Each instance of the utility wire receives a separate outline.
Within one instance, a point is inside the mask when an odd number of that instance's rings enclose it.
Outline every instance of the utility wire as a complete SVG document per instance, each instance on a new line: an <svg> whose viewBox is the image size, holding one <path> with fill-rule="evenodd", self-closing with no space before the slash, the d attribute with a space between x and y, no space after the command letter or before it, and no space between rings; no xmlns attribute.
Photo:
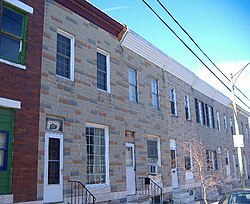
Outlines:
<svg viewBox="0 0 250 204"><path fill-rule="evenodd" d="M230 80L219 68L208 56L200 47L194 40L190 35L180 24L174 17L161 2L162 1L158 0L157 1L160 5L174 21L181 29L190 39L195 45L202 53L212 64L230 83ZM235 87L244 97L250 101L250 99L236 86Z"/></svg>
<svg viewBox="0 0 250 204"><path fill-rule="evenodd" d="M191 53L206 67L217 79L218 80L231 92L231 90L217 75L202 61L194 52L180 37L176 34L173 30L156 12L145 0L142 0L145 5L154 13L167 28L178 38ZM244 105L250 109L250 107L237 96L236 96Z"/></svg>
<svg viewBox="0 0 250 204"><path fill-rule="evenodd" d="M169 30L178 38L191 53L206 67L220 82L230 91L232 90L216 75L202 60L194 53L194 51L180 38L168 24L162 19L150 5L144 0L142 0L147 7L156 15Z"/></svg>

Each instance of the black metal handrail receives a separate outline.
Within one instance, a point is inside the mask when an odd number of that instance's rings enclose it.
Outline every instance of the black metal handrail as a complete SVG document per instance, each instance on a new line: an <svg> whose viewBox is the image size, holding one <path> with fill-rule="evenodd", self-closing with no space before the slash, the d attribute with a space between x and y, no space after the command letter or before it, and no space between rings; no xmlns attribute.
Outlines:
<svg viewBox="0 0 250 204"><path fill-rule="evenodd" d="M70 180L67 182L71 184L70 194L70 200L69 204L94 204L96 200L96 199L92 193L79 181Z"/></svg>
<svg viewBox="0 0 250 204"><path fill-rule="evenodd" d="M147 177L139 177L139 178L141 181L141 193L144 195L150 196L152 199L152 203L155 204L163 204L163 189L156 183L151 179Z"/></svg>

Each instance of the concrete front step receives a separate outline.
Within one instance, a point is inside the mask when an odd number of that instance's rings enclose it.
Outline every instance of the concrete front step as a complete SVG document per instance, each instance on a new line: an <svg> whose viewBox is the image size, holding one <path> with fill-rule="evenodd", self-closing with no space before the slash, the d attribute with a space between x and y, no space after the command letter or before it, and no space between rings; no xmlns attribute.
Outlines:
<svg viewBox="0 0 250 204"><path fill-rule="evenodd" d="M127 196L127 202L125 203L130 204L150 204L151 202L151 200L149 196L143 195L131 195Z"/></svg>
<svg viewBox="0 0 250 204"><path fill-rule="evenodd" d="M200 204L200 202L199 201L195 201L193 196L188 193L184 192L174 192L173 194L172 201L173 199L173 203L184 204Z"/></svg>

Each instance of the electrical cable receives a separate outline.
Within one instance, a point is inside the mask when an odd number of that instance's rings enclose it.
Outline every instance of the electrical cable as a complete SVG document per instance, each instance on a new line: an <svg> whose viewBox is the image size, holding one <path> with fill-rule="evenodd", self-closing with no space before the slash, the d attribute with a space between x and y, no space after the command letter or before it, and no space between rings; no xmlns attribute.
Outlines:
<svg viewBox="0 0 250 204"><path fill-rule="evenodd" d="M208 56L200 47L194 40L190 35L180 24L174 17L161 2L162 1L158 0L157 1L160 5L173 20L181 29L190 39L195 45L202 53L212 64L230 83L230 80L219 68ZM235 87L244 97L250 101L250 100L236 85Z"/></svg>
<svg viewBox="0 0 250 204"><path fill-rule="evenodd" d="M161 18L149 4L144 0L142 0L147 7L156 15L169 30L178 38L191 53L206 67L220 82L230 91L232 90L216 75L202 60L194 53L194 51L180 38L168 24Z"/></svg>
<svg viewBox="0 0 250 204"><path fill-rule="evenodd" d="M152 11L165 26L176 36L189 51L204 65L217 79L218 80L231 92L231 90L217 75L206 65L188 45L177 35L174 31L157 13L145 0L142 0L145 5ZM250 109L250 107L237 96L236 96L244 105ZM243 93L242 94L249 100ZM224 74L223 75L227 78ZM241 92L240 89L239 91Z"/></svg>

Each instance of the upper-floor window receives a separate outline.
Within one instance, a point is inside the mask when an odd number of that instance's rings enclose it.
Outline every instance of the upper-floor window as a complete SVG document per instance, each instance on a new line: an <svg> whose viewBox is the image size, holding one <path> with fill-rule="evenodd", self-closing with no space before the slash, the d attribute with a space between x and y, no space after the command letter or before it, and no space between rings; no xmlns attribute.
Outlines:
<svg viewBox="0 0 250 204"><path fill-rule="evenodd" d="M195 98L195 103L196 115L196 119L197 123L204 125L205 125L205 115L204 102L201 101Z"/></svg>
<svg viewBox="0 0 250 204"><path fill-rule="evenodd" d="M154 79L151 79L151 84L152 100L152 106L157 109L159 109L159 91L158 80Z"/></svg>
<svg viewBox="0 0 250 204"><path fill-rule="evenodd" d="M129 68L128 73L129 90L129 100L137 103L138 101L137 86L137 71L135 69Z"/></svg>
<svg viewBox="0 0 250 204"><path fill-rule="evenodd" d="M74 37L71 35L63 31L58 29L57 34L57 43L56 62L56 75L72 80L74 80Z"/></svg>
<svg viewBox="0 0 250 204"><path fill-rule="evenodd" d="M190 106L189 96L187 95L185 95L184 98L184 102L185 116L187 120L190 120L191 119Z"/></svg>
<svg viewBox="0 0 250 204"><path fill-rule="evenodd" d="M108 184L109 161L108 156L108 148L109 143L108 138L108 128L105 126L93 124L88 124L87 123L85 135L86 133L86 148L87 156L86 154L87 164L87 168L86 172L87 180L87 184Z"/></svg>
<svg viewBox="0 0 250 204"><path fill-rule="evenodd" d="M4 2L3 3L3 7L1 8L0 17L0 56L1 58L9 61L12 62L20 64L24 64L25 58L26 35L27 19L27 13L20 10Z"/></svg>
<svg viewBox="0 0 250 204"><path fill-rule="evenodd" d="M214 116L213 107L207 104L205 104L206 114L207 123L207 127L213 128L215 127L214 122Z"/></svg>
<svg viewBox="0 0 250 204"><path fill-rule="evenodd" d="M231 117L230 117L229 121L231 133L233 136L233 121Z"/></svg>
<svg viewBox="0 0 250 204"><path fill-rule="evenodd" d="M228 130L227 117L225 114L223 118L225 131L226 133Z"/></svg>
<svg viewBox="0 0 250 204"><path fill-rule="evenodd" d="M109 53L106 52L102 50L98 49L97 54L97 88L105 91L110 92L110 57Z"/></svg>
<svg viewBox="0 0 250 204"><path fill-rule="evenodd" d="M176 116L177 115L177 111L176 98L176 93L175 88L171 87L170 90L170 104L171 114Z"/></svg>
<svg viewBox="0 0 250 204"><path fill-rule="evenodd" d="M217 120L217 129L220 130L221 130L220 116L220 112L218 111L216 112Z"/></svg>
<svg viewBox="0 0 250 204"><path fill-rule="evenodd" d="M244 126L242 121L241 124L241 134L244 135Z"/></svg>
<svg viewBox="0 0 250 204"><path fill-rule="evenodd" d="M157 173L157 169L160 164L160 138L156 137L151 137L147 139L147 144L148 158L148 162L149 174L155 174Z"/></svg>
<svg viewBox="0 0 250 204"><path fill-rule="evenodd" d="M248 130L248 125L246 125L245 128L246 139L248 139L249 135Z"/></svg>

